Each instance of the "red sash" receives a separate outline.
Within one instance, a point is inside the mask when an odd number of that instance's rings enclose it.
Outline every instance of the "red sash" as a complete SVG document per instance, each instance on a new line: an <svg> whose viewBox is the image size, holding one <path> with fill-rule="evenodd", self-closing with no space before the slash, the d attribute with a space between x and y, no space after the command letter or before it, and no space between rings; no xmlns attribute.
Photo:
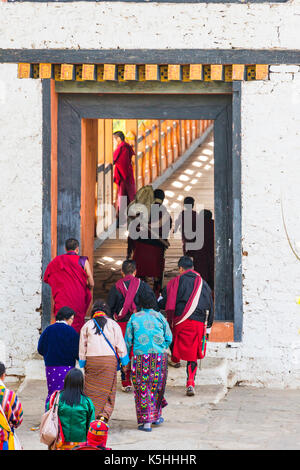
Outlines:
<svg viewBox="0 0 300 470"><path fill-rule="evenodd" d="M182 274L176 277L169 282L167 286L167 299L166 308L167 318L169 323L172 329L176 325L178 325L189 318L195 310L198 304L202 290L203 282L202 278L199 273L192 270L187 270ZM179 284L180 279L182 275L190 271L196 274L192 293L185 307L183 313L179 317L175 317L175 312L177 295Z"/></svg>
<svg viewBox="0 0 300 470"><path fill-rule="evenodd" d="M124 318L127 314L129 312L133 313L136 309L136 306L134 302L135 297L140 285L140 279L139 279L132 275L128 275L116 282L116 286L117 290L123 295L124 299L124 304L121 310L117 316L116 314L116 320L119 321ZM125 282L130 281L128 289L127 288Z"/></svg>

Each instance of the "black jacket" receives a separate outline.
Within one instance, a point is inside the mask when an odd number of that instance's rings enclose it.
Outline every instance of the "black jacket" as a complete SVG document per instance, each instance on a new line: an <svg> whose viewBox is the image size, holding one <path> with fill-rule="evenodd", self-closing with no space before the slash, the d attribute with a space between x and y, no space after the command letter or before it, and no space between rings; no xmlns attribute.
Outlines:
<svg viewBox="0 0 300 470"><path fill-rule="evenodd" d="M110 289L108 296L107 302L111 310L111 315L117 314L118 315L122 308L124 304L124 298L122 294L118 291L115 285ZM150 293L153 297L154 306L154 310L158 310L158 307L154 292L149 285L145 282L141 280L139 288L135 296L134 301L136 306L139 311L140 309L140 296L145 292ZM121 322L128 322L133 312L128 312L124 318L119 321ZM126 281L125 284L128 288L130 281Z"/></svg>
<svg viewBox="0 0 300 470"><path fill-rule="evenodd" d="M206 310L209 310L208 323L207 327L210 328L212 325L214 318L214 308L211 290L206 281L204 279L202 289L197 308L195 310L189 318L190 320L194 320L202 322L205 322ZM194 282L196 276L193 272L189 271L182 275L179 281L179 285L177 293L175 313L175 317L177 316L181 316L184 310L185 306L191 295L193 290ZM159 302L159 307L162 311L165 309L167 300L167 291L166 286L162 292L162 298Z"/></svg>

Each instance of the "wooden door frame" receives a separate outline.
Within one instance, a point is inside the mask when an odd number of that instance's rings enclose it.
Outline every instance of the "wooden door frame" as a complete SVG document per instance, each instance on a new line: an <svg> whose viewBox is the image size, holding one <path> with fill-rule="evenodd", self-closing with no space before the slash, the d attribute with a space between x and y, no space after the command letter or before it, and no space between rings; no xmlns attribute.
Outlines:
<svg viewBox="0 0 300 470"><path fill-rule="evenodd" d="M220 321L234 321L234 341L242 341L242 310L241 231L241 164L240 160L241 96L240 83L234 83L232 93L214 95L194 94L181 94L175 95L159 94L145 95L139 94L103 95L72 93L62 93L58 95L58 155L57 170L58 174L57 215L57 239L58 253L62 252L64 240L71 235L81 240L81 222L80 218L81 200L81 119L113 118L128 119L214 119L215 163L219 170L215 174L215 183L219 189L223 184L223 198L217 197L215 202L216 220L216 244L219 255L216 267L216 286L217 314ZM51 213L51 198L48 187L49 181L49 146L51 130L44 124L44 173L46 188L43 215L43 230L45 246L43 246L43 271L50 259L48 246L49 242L49 209ZM49 293L43 289L43 311L42 318L45 327L49 321ZM47 113L48 103L46 96L50 85L43 81L44 117L49 117ZM225 189L222 171L227 175ZM228 268L231 274L228 277ZM218 298L223 300L218 303Z"/></svg>

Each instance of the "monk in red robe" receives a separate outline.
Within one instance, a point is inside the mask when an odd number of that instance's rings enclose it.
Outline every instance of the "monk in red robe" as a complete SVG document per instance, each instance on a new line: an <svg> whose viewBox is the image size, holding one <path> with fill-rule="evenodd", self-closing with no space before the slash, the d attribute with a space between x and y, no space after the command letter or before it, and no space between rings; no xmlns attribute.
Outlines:
<svg viewBox="0 0 300 470"><path fill-rule="evenodd" d="M193 262L191 258L187 256L183 256L179 260L178 264L180 275L170 281L162 293L162 298L159 302L159 308L165 310L173 335L172 357L170 364L174 366L180 366L180 359L187 361L187 375L186 392L189 397L195 395L195 378L197 370L197 361L205 356L205 341L212 325L214 316L214 309L211 291L207 283L197 272L193 270Z"/></svg>
<svg viewBox="0 0 300 470"><path fill-rule="evenodd" d="M125 141L125 136L122 131L118 131L113 134L115 142L117 146L115 150L113 155L114 171L114 181L118 187L118 213L120 217L120 210L126 212L127 206L134 198L136 193L136 189L134 176L132 164L132 156L134 155L134 151L130 144ZM127 198L127 201L124 208L121 208L122 197Z"/></svg>
<svg viewBox="0 0 300 470"><path fill-rule="evenodd" d="M136 277L136 263L132 260L127 260L123 262L121 270L122 277L110 290L107 301L114 319L120 325L124 338L128 322L132 314L139 311L140 298L146 293L153 296L154 305L157 305L154 293L149 285ZM132 388L130 364L125 374L122 371L122 390L125 392L129 392Z"/></svg>
<svg viewBox="0 0 300 470"><path fill-rule="evenodd" d="M49 264L46 269L44 276L44 282L50 285L54 302L54 316L63 307L67 306L76 312L72 327L79 333L84 323L86 313L90 305L92 297L91 290L94 286L94 281L90 266L87 257L79 256L79 244L78 240L72 238L67 240L65 244L66 254L56 256Z"/></svg>

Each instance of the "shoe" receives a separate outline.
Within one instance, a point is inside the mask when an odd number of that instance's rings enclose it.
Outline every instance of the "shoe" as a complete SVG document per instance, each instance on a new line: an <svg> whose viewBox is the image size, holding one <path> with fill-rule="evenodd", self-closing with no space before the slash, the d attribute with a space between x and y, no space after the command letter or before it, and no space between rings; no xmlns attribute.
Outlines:
<svg viewBox="0 0 300 470"><path fill-rule="evenodd" d="M132 388L131 386L127 386L123 387L122 385L122 391L126 393L127 393L131 392Z"/></svg>
<svg viewBox="0 0 300 470"><path fill-rule="evenodd" d="M181 367L181 363L179 362L174 362L170 359L169 358L168 363L169 365L175 368L177 368Z"/></svg>
<svg viewBox="0 0 300 470"><path fill-rule="evenodd" d="M152 428L151 427L149 428L144 428L144 425L139 425L138 428L138 430L148 432L152 432Z"/></svg>
<svg viewBox="0 0 300 470"><path fill-rule="evenodd" d="M189 396L194 396L195 394L195 390L193 386L188 386L186 390L186 395Z"/></svg>
<svg viewBox="0 0 300 470"><path fill-rule="evenodd" d="M160 417L158 420L153 422L152 424L158 426L164 422L164 418Z"/></svg>

